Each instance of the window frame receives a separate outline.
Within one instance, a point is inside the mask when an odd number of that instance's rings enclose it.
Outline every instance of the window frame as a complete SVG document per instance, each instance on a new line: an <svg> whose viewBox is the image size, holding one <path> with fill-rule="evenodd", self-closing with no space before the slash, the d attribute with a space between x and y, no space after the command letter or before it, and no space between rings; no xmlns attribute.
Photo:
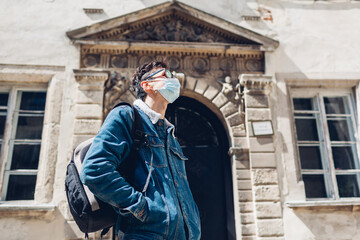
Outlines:
<svg viewBox="0 0 360 240"><path fill-rule="evenodd" d="M355 101L359 98L358 93L351 88L318 88L310 87L308 88L290 88L290 100L292 123L292 127L294 135L295 147L296 145L295 153L300 179L303 182L303 174L321 173L322 171L324 176L325 190L328 197L324 198L307 198L304 184L304 194L307 201L321 201L326 200L331 201L356 200L360 200L360 197L340 197L336 176L339 175L350 175L356 173L360 173L360 169L336 170L332 152L332 142L330 139L329 127L328 127L326 111L325 110L324 97L346 97L351 117L351 122L354 133L354 141L349 141L356 146L357 160L357 164L360 164L359 126L357 113L358 109L358 105ZM296 129L295 119L295 110L293 100L295 98L314 98L317 102L319 118L316 123L319 137L324 136L324 147L321 146L321 139L319 138L319 146L322 163L327 163L320 170L303 170L301 166L301 162L299 150L299 142ZM358 175L355 176L358 178L358 185L360 185L360 180ZM347 144L345 142L339 142L339 144Z"/></svg>
<svg viewBox="0 0 360 240"><path fill-rule="evenodd" d="M31 202L35 200L35 194L34 199L24 200L6 200L7 191L9 180L9 175L35 175L38 182L39 165L37 169L17 170L10 170L11 166L11 162L13 153L13 149L16 141L15 136L17 128L18 119L19 111L16 111L20 106L22 94L18 94L21 92L43 92L48 93L48 88L40 86L27 87L19 86L5 86L0 88L0 92L4 92L9 93L8 104L6 118L6 122L3 141L3 146L0 153L0 195L0 202L27 201ZM43 145L44 135L44 130L46 110L46 107L48 100L46 96L44 112L42 113L44 118L42 127L43 126L40 140L32 140L28 143L33 145L35 141L40 146L39 163L41 159L41 153ZM36 190L36 184L35 182L35 192Z"/></svg>

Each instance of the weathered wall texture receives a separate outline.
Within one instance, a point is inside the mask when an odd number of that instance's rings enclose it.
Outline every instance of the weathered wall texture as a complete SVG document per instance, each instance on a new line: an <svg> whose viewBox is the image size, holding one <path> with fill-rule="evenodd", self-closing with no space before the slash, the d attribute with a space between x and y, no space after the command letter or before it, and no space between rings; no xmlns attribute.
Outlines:
<svg viewBox="0 0 360 240"><path fill-rule="evenodd" d="M198 85L189 96L199 93L219 107L218 114L222 113L230 129L233 145L243 149L234 153L234 165L233 169L235 194L237 239L255 239L270 240L281 239L298 240L321 239L360 239L360 219L358 203L332 204L319 207L314 203L306 204L303 183L299 181L291 119L288 86L289 81L308 86L315 85L323 80L337 80L330 85L354 86L360 77L360 34L358 23L360 12L360 2L347 0L329 1L282 1L260 0L245 1L235 0L209 1L205 0L183 0L181 2L279 41L280 45L276 50L265 54L266 67L264 76L247 76L243 83L246 91L246 121L272 119L275 133L273 137L253 137L248 124L246 138L244 129L237 128L237 124L242 116L238 114L231 118L234 108L232 104L220 98L219 89ZM165 2L154 0L110 0L66 1L52 0L30 1L15 1L5 0L0 2L0 88L20 84L28 86L37 84L36 75L45 78L41 83L48 88L49 94L43 135L46 139L41 159L51 159L40 161L37 189L34 203L0 203L0 239L74 239L82 236L73 223L65 221L70 218L64 192L64 180L66 168L73 146L96 133L102 122L103 86L107 76L98 73L92 78L84 78L72 70L80 68L80 49L69 40L65 32L159 4ZM82 8L103 8L105 13L97 15L85 14ZM189 78L186 88L196 81ZM44 204L36 210L30 210L40 203ZM248 17L259 20L252 22ZM217 94L218 98L212 99Z"/></svg>

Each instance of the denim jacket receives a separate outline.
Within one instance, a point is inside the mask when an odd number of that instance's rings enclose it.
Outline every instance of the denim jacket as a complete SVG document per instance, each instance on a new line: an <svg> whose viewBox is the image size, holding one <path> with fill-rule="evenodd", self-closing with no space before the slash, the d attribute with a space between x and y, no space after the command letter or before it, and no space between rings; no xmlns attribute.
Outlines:
<svg viewBox="0 0 360 240"><path fill-rule="evenodd" d="M129 154L132 143L131 134L134 116L132 108L128 106L119 106L111 111L104 122L98 134L95 138L85 158L80 176L82 180L97 197L113 206L121 216L119 225L126 236L142 239L175 239L179 240L192 239L200 239L200 222L199 213L188 184L185 168L185 163L187 159L183 154L179 144L174 135L174 126L165 119L167 135L166 144L160 139L154 126L160 115L152 110L142 100L136 100L134 104L142 119L144 132L148 137L148 144L140 145L139 154L143 165L136 165L134 185L141 186L146 185L146 191L140 192L126 181L115 169Z"/></svg>

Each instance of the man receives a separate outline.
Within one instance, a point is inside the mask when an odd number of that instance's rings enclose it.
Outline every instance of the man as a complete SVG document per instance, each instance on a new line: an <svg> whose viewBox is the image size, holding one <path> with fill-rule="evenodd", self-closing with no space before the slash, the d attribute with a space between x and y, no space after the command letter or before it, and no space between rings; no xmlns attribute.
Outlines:
<svg viewBox="0 0 360 240"><path fill-rule="evenodd" d="M117 227L125 240L135 239L162 240L169 239L173 240L200 239L200 221L198 209L193 199L187 180L185 168L185 158L174 134L174 126L164 118L167 106L179 97L180 89L180 83L167 69L165 62L153 61L138 68L132 78L132 83L138 99L133 103L141 117L143 129L147 139L147 144L140 145L139 154L141 164L136 164L134 182L131 186L116 169L129 154L132 143L131 132L133 125L134 113L132 108L128 106L120 106L110 112L89 150L85 159L81 176L82 180L96 196L112 205L121 216ZM143 192L139 191L135 186L145 187Z"/></svg>

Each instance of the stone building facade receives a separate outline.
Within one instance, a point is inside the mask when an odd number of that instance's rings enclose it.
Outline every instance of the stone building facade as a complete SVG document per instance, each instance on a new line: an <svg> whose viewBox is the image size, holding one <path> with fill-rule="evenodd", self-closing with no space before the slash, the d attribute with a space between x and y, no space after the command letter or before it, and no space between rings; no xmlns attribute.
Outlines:
<svg viewBox="0 0 360 240"><path fill-rule="evenodd" d="M0 163L0 219L1 239L81 239L83 235L76 226L68 210L64 188L65 171L75 145L96 134L110 109L117 103L123 101L131 102L136 98L129 89L131 75L138 66L150 60L164 58L181 82L181 97L169 110L169 119L177 125L177 134L190 160L186 163L192 188L201 212L203 233L203 239L258 239L262 240L360 239L360 221L359 100L360 63L357 24L360 2L347 0L331 1L236 1L226 0L214 2L202 1L110 1L62 2L55 0L44 0L34 3L15 1L3 1L0 5L0 113L1 158ZM193 132L187 129L189 120L197 127ZM189 133L192 139L185 138Z"/></svg>

